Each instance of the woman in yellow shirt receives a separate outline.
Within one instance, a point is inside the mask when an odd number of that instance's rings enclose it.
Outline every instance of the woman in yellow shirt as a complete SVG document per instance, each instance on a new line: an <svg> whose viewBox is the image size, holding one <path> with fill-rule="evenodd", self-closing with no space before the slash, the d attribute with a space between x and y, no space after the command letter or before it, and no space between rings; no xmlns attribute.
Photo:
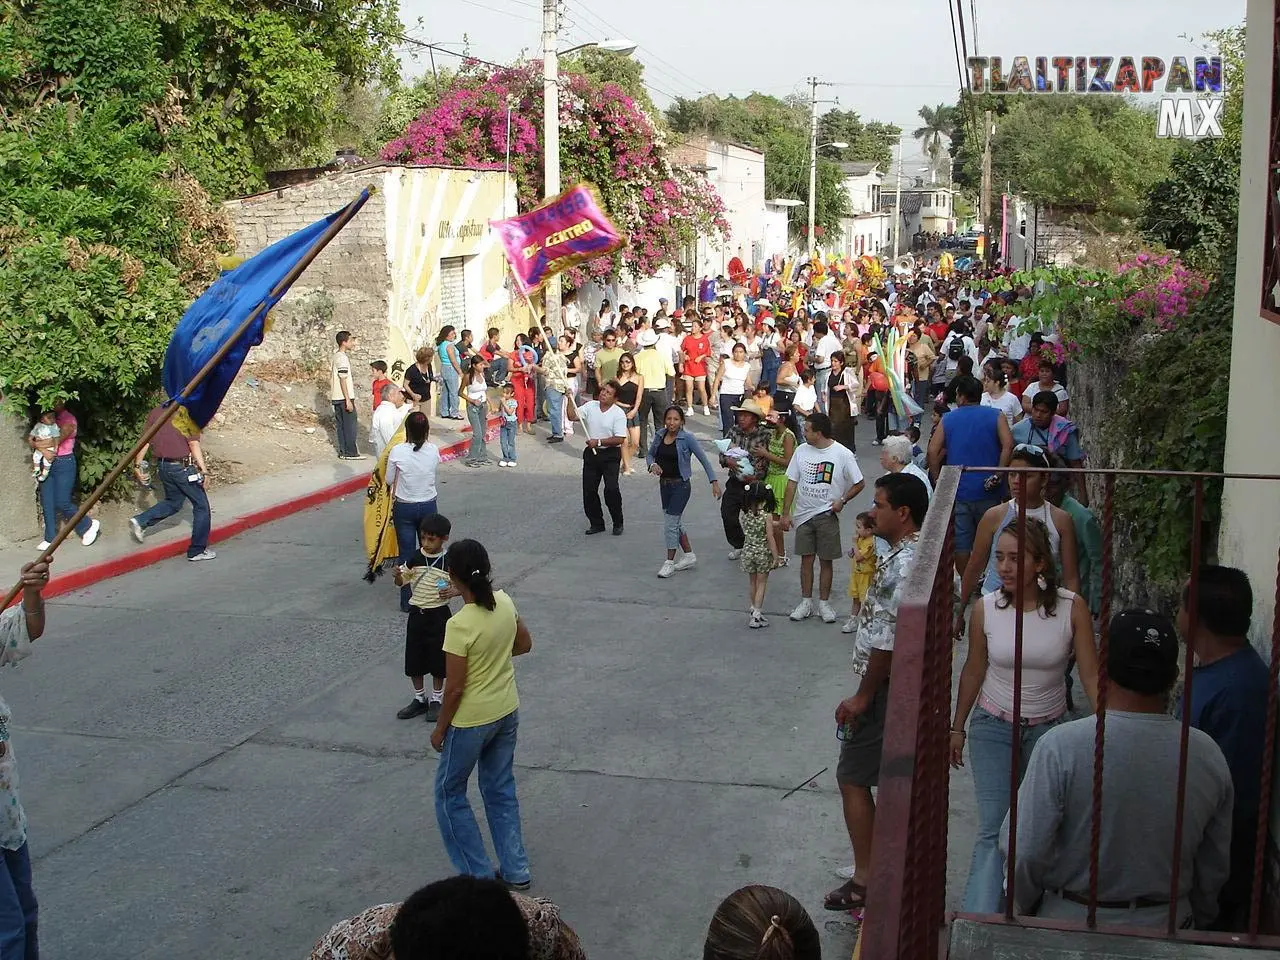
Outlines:
<svg viewBox="0 0 1280 960"><path fill-rule="evenodd" d="M435 783L435 807L445 849L458 873L479 877L498 877L514 890L529 889L530 873L522 833L513 767L518 727L518 700L512 658L530 652L533 641L508 594L492 589L490 560L484 547L476 540L462 540L450 545L446 556L451 582L466 605L449 619L444 641L447 680L443 704L430 743L440 754ZM467 787L472 771L478 767L478 782L500 870L494 871L467 796Z"/></svg>

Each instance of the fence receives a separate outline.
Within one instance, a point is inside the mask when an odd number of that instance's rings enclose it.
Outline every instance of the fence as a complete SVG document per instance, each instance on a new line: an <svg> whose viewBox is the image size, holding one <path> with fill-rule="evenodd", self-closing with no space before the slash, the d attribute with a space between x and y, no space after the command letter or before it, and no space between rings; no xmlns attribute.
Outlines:
<svg viewBox="0 0 1280 960"><path fill-rule="evenodd" d="M962 469L948 466L940 475L920 537L914 565L900 602L879 783L872 863L859 950L865 960L933 960L946 955L949 755L954 611L952 515ZM1225 933L1178 928L1182 828L1185 810L1193 655L1189 644L1185 648L1177 792L1168 919L1163 928L1098 925L1099 855L1108 671L1108 637L1112 608L1112 543L1115 485L1127 477L1158 476L1190 485L1192 495L1191 586L1186 607L1192 634L1198 621L1198 578L1202 557L1205 482L1227 478L1272 483L1280 477L1125 470L1094 470L1103 483L1100 638L1087 918L1083 921L1052 920L1014 914L1017 852L1019 737L1013 737L1005 914L965 917L970 920L1050 931L1104 931L1108 934L1202 944L1276 948L1280 938L1261 934L1263 879L1276 743L1277 681L1280 676L1280 562L1277 567L1275 614L1269 660L1270 677L1257 834L1254 839L1253 886L1246 933ZM1023 605L1015 600L1014 726L1021 721ZM1018 524L1018 583L1023 582L1025 525ZM1005 473L1049 473L1041 468L1003 468ZM1020 509L1026 508L1026 484L1021 484Z"/></svg>

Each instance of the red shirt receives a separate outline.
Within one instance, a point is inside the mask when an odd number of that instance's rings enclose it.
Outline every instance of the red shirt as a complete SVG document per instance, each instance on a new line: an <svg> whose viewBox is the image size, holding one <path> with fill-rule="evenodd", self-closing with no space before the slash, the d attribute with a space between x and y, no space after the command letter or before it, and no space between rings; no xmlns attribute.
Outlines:
<svg viewBox="0 0 1280 960"><path fill-rule="evenodd" d="M683 338L680 349L688 356L688 360L684 363L684 374L693 377L707 376L707 359L710 354L710 341L706 333L698 336L688 335Z"/></svg>
<svg viewBox="0 0 1280 960"><path fill-rule="evenodd" d="M163 425L151 440L151 448L157 458L169 460L184 460L191 455L188 440L175 428L171 420ZM165 413L162 407L156 407L149 413L146 421L149 428ZM194 439L199 440L199 433Z"/></svg>
<svg viewBox="0 0 1280 960"><path fill-rule="evenodd" d="M926 326L926 329L935 343L940 347L949 332L949 327L945 321L940 321Z"/></svg>
<svg viewBox="0 0 1280 960"><path fill-rule="evenodd" d="M384 377L380 377L372 381L372 389L373 405L375 409L381 402L381 395L383 387L393 385L392 381Z"/></svg>

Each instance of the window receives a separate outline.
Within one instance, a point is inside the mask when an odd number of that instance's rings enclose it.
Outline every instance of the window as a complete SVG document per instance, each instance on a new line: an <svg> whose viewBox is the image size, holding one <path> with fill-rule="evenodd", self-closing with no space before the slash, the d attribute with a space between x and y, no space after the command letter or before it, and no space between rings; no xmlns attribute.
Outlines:
<svg viewBox="0 0 1280 960"><path fill-rule="evenodd" d="M1277 1L1273 26L1273 53L1270 125L1268 140L1268 161L1266 175L1266 213L1262 252L1263 256L1261 300L1261 317L1280 324L1280 116L1277 112L1280 108L1280 0Z"/></svg>

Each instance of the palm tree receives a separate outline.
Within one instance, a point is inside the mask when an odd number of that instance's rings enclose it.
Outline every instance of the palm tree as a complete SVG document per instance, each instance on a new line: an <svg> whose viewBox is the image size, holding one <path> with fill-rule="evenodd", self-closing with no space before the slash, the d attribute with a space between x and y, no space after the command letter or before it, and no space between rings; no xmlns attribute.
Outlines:
<svg viewBox="0 0 1280 960"><path fill-rule="evenodd" d="M939 103L936 107L922 106L917 115L924 121L924 125L914 130L912 136L921 142L923 150L929 156L932 167L937 170L942 147L942 139L945 135L949 140L954 126L955 107Z"/></svg>

